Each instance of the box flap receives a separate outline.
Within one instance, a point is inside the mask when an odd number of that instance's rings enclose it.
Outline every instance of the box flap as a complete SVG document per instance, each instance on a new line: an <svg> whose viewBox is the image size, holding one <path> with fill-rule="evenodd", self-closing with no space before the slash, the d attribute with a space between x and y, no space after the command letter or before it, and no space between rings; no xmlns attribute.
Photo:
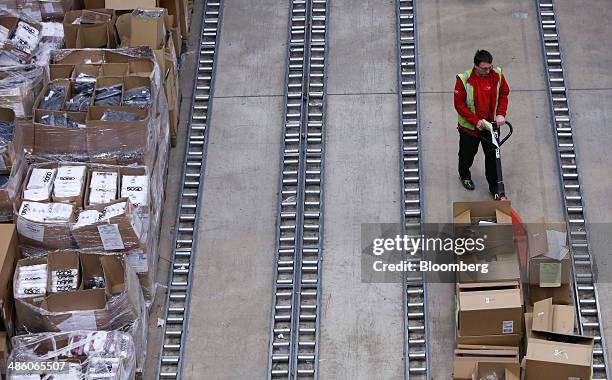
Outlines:
<svg viewBox="0 0 612 380"><path fill-rule="evenodd" d="M533 331L552 332L562 334L573 334L574 330L574 324L575 312L573 306L565 305L553 305L553 301L551 297L534 303L533 316L533 323L532 327Z"/></svg>
<svg viewBox="0 0 612 380"><path fill-rule="evenodd" d="M553 323L553 307L552 298L548 298L535 303L533 309L533 316L532 329L536 331L552 331Z"/></svg>

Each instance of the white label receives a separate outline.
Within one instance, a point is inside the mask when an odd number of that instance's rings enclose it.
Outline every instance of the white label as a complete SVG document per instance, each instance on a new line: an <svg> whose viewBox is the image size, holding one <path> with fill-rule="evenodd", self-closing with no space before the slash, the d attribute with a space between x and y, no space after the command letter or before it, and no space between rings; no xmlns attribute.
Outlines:
<svg viewBox="0 0 612 380"><path fill-rule="evenodd" d="M72 311L70 317L64 321L57 324L58 329L62 331L88 330L93 331L97 330L95 314L94 310L89 310L85 311Z"/></svg>
<svg viewBox="0 0 612 380"><path fill-rule="evenodd" d="M148 265L147 256L141 251L136 251L136 252L129 254L127 257L128 264L133 268L136 273L144 273L148 271Z"/></svg>
<svg viewBox="0 0 612 380"><path fill-rule="evenodd" d="M72 228L77 229L84 226L94 224L99 221L100 213L96 210L83 210L79 215L77 221Z"/></svg>
<svg viewBox="0 0 612 380"><path fill-rule="evenodd" d="M512 334L513 332L513 321L511 320L506 320L508 321L503 321L503 334Z"/></svg>
<svg viewBox="0 0 612 380"><path fill-rule="evenodd" d="M20 235L21 235L36 241L43 242L44 240L44 226L34 222L29 221L21 217L19 217L17 221L17 229Z"/></svg>
<svg viewBox="0 0 612 380"><path fill-rule="evenodd" d="M112 190L116 191L117 185L118 173L114 172L92 172L92 175L90 183L90 188L95 189L101 189Z"/></svg>
<svg viewBox="0 0 612 380"><path fill-rule="evenodd" d="M30 178L26 187L27 190L34 189L43 189L50 188L52 182L55 176L56 170L54 169L46 169L34 168L31 173Z"/></svg>
<svg viewBox="0 0 612 380"><path fill-rule="evenodd" d="M118 225L114 224L106 224L97 226L99 233L104 249L108 251L113 250L121 250L125 249L119 230Z"/></svg>

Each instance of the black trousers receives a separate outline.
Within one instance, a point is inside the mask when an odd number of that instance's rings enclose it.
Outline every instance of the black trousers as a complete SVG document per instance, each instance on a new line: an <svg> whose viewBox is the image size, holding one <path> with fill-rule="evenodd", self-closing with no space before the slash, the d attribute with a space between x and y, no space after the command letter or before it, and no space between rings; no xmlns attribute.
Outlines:
<svg viewBox="0 0 612 380"><path fill-rule="evenodd" d="M497 178L496 167L495 146L491 143L479 137L475 137L459 130L460 140L459 139L458 169L459 175L461 179L471 179L470 169L472 165L480 144L482 144L485 157L485 172L487 181L489 185L489 189L492 193L497 191ZM487 130L479 132L486 135L487 138L491 139L491 134Z"/></svg>

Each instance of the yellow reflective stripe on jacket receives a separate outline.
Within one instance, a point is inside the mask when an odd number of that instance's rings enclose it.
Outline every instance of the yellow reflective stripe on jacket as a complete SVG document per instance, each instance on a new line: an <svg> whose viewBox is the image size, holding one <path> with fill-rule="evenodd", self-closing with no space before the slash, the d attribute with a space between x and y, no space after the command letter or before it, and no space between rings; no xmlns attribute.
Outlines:
<svg viewBox="0 0 612 380"><path fill-rule="evenodd" d="M462 73L457 74L457 75L463 84L466 91L466 104L471 112L475 114L474 93L474 89L472 85L467 82L472 72L472 68ZM494 117L497 113L498 102L499 96L499 92L501 85L502 72L502 68L498 66L494 69L498 75L497 94L494 111ZM469 122L458 113L458 124L467 129L474 130L475 126Z"/></svg>

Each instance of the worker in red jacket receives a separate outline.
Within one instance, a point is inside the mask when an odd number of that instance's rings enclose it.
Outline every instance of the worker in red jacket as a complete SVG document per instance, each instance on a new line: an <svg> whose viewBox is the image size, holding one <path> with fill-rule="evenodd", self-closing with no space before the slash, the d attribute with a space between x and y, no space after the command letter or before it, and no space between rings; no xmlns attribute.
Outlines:
<svg viewBox="0 0 612 380"><path fill-rule="evenodd" d="M485 121L494 121L498 127L504 124L508 103L509 88L502 71L501 67L492 67L493 57L487 50L478 50L474 57L474 67L462 73L458 73L454 93L454 105L458 115L459 147L458 169L461 182L464 188L468 190L474 190L475 186L472 180L470 170L480 143L482 143L485 159L485 168L486 178L489 185L489 190L493 196L497 191L497 179L495 159L495 148L493 144L480 138L484 134L491 141L491 136L489 130L483 130Z"/></svg>

